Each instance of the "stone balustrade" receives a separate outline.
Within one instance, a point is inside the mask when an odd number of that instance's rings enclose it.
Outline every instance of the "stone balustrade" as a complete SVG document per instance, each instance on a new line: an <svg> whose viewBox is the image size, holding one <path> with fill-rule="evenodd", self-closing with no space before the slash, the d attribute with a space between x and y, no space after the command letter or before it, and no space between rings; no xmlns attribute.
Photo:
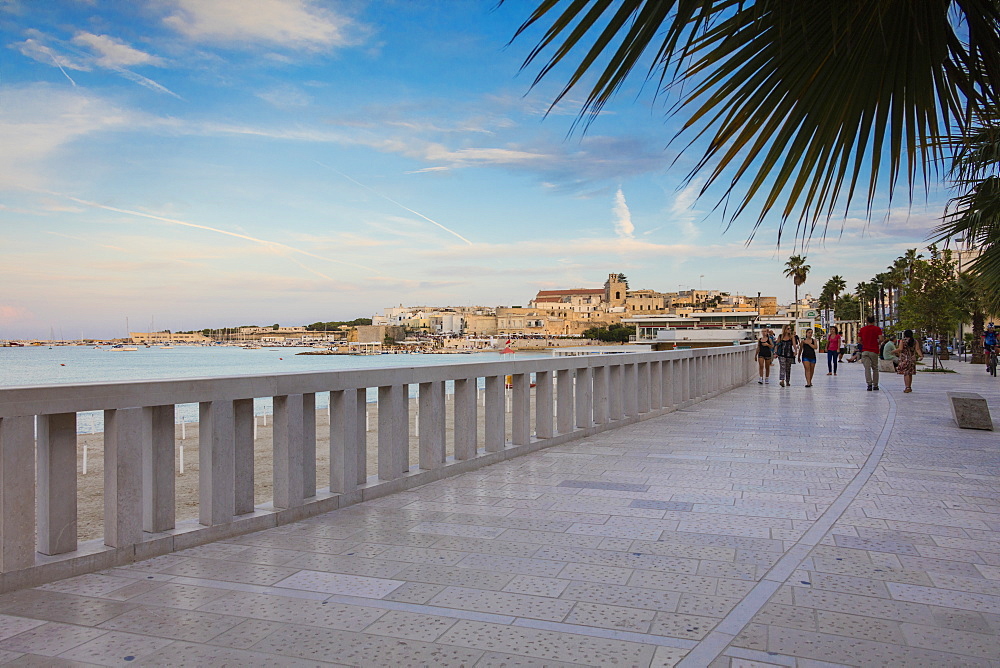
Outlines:
<svg viewBox="0 0 1000 668"><path fill-rule="evenodd" d="M235 535L290 522L478 468L531 451L657 416L742 385L755 376L752 345L677 351L595 355L417 367L212 378L27 387L0 389L0 592L106 568ZM77 544L77 413L104 410L104 539ZM191 403L199 404L198 520L175 522L175 406ZM270 504L254 505L254 398L273 400L273 499ZM316 393L329 393L329 470L317 471ZM377 388L377 471L368 471L368 388ZM410 411L417 410L418 461L410 461Z"/></svg>

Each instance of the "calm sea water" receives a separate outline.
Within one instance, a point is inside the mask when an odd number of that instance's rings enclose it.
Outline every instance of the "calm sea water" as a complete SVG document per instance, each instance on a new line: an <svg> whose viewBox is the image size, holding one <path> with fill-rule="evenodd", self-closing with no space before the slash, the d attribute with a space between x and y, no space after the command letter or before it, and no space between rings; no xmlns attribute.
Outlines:
<svg viewBox="0 0 1000 668"><path fill-rule="evenodd" d="M280 372L303 372L371 368L406 367L493 361L501 359L500 353L450 354L413 354L358 356L330 355L295 355L303 348L283 348L250 350L230 347L177 347L169 349L139 347L136 351L117 352L81 346L0 348L0 389L9 387L59 384L268 374ZM103 430L103 415L98 412L80 413L78 425L81 433ZM197 404L186 404L177 407L177 421L192 422L197 420ZM271 398L255 399L255 413L271 414ZM317 394L317 408L326 408L328 394ZM518 359L534 356L548 357L548 353L518 353ZM377 392L374 388L369 391L369 401L374 401Z"/></svg>

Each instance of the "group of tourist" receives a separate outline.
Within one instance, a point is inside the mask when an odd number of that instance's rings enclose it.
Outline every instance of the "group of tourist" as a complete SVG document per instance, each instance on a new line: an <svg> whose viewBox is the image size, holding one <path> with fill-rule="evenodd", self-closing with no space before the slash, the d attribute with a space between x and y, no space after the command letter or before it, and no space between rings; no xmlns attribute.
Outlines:
<svg viewBox="0 0 1000 668"><path fill-rule="evenodd" d="M806 388L812 387L818 351L823 348L827 354L828 376L836 376L842 348L842 338L836 326L830 327L830 332L823 343L814 338L814 329L809 328L801 338L795 333L792 324L785 324L777 337L771 328L764 328L758 337L755 358L758 362L759 374L758 384L770 384L770 369L775 356L779 364L779 386L790 387L792 382L791 368L796 359L803 365ZM866 326L859 330L858 336L861 362L865 369L867 391L879 391L879 354L886 355L885 359L894 358L897 373L904 377L904 393L912 393L912 379L916 369L916 362L922 358L920 347L914 338L912 330L906 330L899 342L883 346L888 340L882 329L875 324L875 318L869 315Z"/></svg>

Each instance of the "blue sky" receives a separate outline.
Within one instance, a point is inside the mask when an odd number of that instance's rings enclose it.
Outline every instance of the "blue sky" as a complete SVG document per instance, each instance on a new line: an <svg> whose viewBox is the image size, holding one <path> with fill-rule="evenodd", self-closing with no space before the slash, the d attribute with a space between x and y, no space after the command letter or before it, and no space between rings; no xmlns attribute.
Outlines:
<svg viewBox="0 0 1000 668"><path fill-rule="evenodd" d="M626 272L634 289L710 288L791 299L794 290L781 267L795 248L788 239L776 250L775 224L768 220L748 248L751 218L730 228L682 181L694 158L667 145L678 121L665 116L665 102L637 78L584 134L569 134L581 100L573 95L548 115L544 113L563 79L557 75L532 90L533 72L518 71L537 34L506 45L534 3L512 0L495 9L495 0L153 0L132 3L95 0L0 1L0 338L110 336L154 325L175 330L238 324L294 324L367 316L393 304L525 305L538 289L600 286L609 272ZM881 270L908 247L923 247L947 196L939 190L909 209L904 201L867 228L862 214L839 222L827 240L814 240L804 252L812 269L805 291L840 273L851 287Z"/></svg>

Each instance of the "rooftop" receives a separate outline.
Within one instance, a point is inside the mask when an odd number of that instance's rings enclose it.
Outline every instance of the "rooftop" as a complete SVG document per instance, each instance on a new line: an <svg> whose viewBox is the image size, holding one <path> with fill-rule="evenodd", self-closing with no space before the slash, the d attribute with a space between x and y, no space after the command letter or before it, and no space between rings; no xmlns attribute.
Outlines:
<svg viewBox="0 0 1000 668"><path fill-rule="evenodd" d="M865 392L860 364L843 364L836 378L818 373L814 388L803 388L801 365L794 368L796 387L751 384L672 413L299 522L0 597L0 661L52 661L51 657L88 663L289 665L346 664L498 665L503 664L680 666L988 665L1000 655L1000 460L996 433L959 430L950 416L945 390L978 391L998 416L997 381L977 367L951 362L958 374L918 374L912 394L903 395L901 377L883 375L881 392Z"/></svg>

